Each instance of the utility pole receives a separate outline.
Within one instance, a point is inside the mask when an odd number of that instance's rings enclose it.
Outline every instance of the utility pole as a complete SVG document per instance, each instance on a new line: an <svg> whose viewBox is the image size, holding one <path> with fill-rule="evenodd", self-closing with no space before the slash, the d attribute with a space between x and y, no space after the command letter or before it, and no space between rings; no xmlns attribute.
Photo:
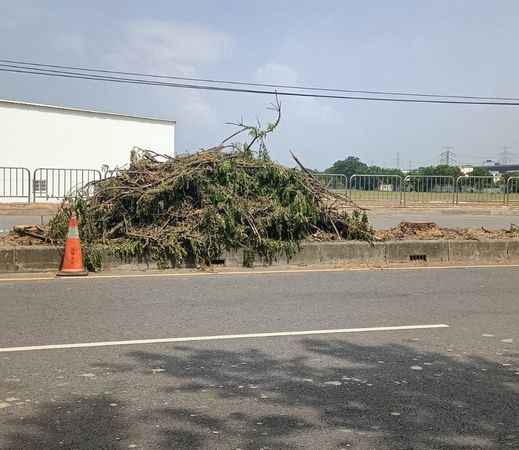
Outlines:
<svg viewBox="0 0 519 450"><path fill-rule="evenodd" d="M444 146L442 147L446 150L442 153L440 155L440 164L449 166L451 163L455 163L456 161L453 157L457 155L450 150L454 147L450 146Z"/></svg>
<svg viewBox="0 0 519 450"><path fill-rule="evenodd" d="M401 156L400 152L397 152L396 155L396 168L399 169L400 169L400 156Z"/></svg>

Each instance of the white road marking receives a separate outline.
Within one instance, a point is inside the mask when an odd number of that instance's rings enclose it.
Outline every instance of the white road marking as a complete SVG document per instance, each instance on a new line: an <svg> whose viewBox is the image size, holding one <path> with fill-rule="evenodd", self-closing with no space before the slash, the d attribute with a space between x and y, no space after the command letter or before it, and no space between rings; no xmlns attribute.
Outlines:
<svg viewBox="0 0 519 450"><path fill-rule="evenodd" d="M58 344L0 348L0 353L61 349L81 348L115 346L169 343L205 341L239 339L295 336L335 334L383 331L416 330L426 329L449 328L448 324L432 324L430 325L413 325L358 328L319 330L279 332L226 335L221 335L190 337L166 338L133 340L119 341L94 342L84 343Z"/></svg>

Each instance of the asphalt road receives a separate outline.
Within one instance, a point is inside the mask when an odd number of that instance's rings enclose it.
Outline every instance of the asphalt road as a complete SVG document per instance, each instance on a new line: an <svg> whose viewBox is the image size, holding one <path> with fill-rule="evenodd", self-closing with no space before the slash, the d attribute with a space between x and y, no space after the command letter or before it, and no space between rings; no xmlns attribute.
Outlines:
<svg viewBox="0 0 519 450"><path fill-rule="evenodd" d="M149 277L35 281L13 280L0 282L0 449L172 449L347 449L488 449L519 448L519 334L518 267L494 268L430 269L252 274L220 274ZM450 327L377 331L369 328L444 324ZM195 337L194 341L145 344L125 341L184 338ZM48 345L100 344L104 346L52 349ZM236 337L241 334L282 332L289 335ZM43 346L34 351L17 351L26 346ZM290 335L295 331L316 331L307 335ZM344 330L325 334L322 330Z"/></svg>

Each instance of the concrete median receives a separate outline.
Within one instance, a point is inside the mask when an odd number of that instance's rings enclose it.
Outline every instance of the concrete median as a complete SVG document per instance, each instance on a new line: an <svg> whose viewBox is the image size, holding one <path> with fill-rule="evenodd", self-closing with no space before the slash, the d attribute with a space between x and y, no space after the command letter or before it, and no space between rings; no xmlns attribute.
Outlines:
<svg viewBox="0 0 519 450"><path fill-rule="evenodd" d="M280 257L272 262L272 266L306 266L344 264L396 264L413 262L458 264L519 262L519 239L509 239L507 240L482 240L478 241L444 240L398 241L377 242L372 245L365 242L339 242L305 243L301 245L300 251L290 258ZM62 247L46 246L8 246L0 248L0 273L51 272L59 269L63 251ZM132 258L123 260L104 250L103 255L103 269L114 270L142 270L157 269L155 262L145 258ZM215 261L215 265L236 268L242 267L242 252L225 252L219 260ZM256 265L261 267L262 261L258 257ZM186 264L182 267L194 267L194 265Z"/></svg>

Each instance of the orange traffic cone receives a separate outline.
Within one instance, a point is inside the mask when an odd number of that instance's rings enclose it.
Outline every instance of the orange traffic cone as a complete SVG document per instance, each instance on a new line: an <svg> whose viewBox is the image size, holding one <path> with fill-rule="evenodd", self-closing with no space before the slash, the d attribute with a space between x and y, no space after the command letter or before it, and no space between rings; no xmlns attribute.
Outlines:
<svg viewBox="0 0 519 450"><path fill-rule="evenodd" d="M61 270L57 274L57 276L84 276L88 275L88 272L84 270L82 257L81 246L78 228L78 222L76 216L72 216L69 223L69 228Z"/></svg>

